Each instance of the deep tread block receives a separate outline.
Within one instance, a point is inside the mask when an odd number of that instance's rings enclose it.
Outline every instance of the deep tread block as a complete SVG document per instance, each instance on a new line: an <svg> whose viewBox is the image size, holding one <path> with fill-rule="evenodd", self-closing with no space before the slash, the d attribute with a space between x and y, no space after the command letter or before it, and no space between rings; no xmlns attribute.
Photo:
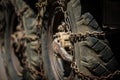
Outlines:
<svg viewBox="0 0 120 80"><path fill-rule="evenodd" d="M104 44L100 41L98 41L92 48L97 52L98 52L99 55L99 52L103 50L105 48L105 44Z"/></svg>
<svg viewBox="0 0 120 80"><path fill-rule="evenodd" d="M105 67L104 69L102 65L100 65L95 69L93 69L93 72L94 74L99 76L99 75L103 74L106 70Z"/></svg>
<svg viewBox="0 0 120 80"><path fill-rule="evenodd" d="M98 41L96 38L92 37L88 37L86 42L88 46L92 47L99 42Z"/></svg>
<svg viewBox="0 0 120 80"><path fill-rule="evenodd" d="M118 70L120 66L118 64L114 56L107 64L106 67L107 67L109 71L114 72L117 68Z"/></svg>
<svg viewBox="0 0 120 80"><path fill-rule="evenodd" d="M101 55L101 59L106 62L107 62L112 58L113 54L111 50L107 45L100 53L99 55Z"/></svg>
<svg viewBox="0 0 120 80"><path fill-rule="evenodd" d="M91 57L89 60L87 57L88 56L82 58L82 60L83 62L87 64L87 65L82 64L86 67L90 69L88 70L92 70L95 69L98 65L99 67L99 62L97 61L95 61L97 60Z"/></svg>
<svg viewBox="0 0 120 80"><path fill-rule="evenodd" d="M81 16L79 23L80 24L88 25L93 19L93 16L89 13L85 13L85 14Z"/></svg>
<svg viewBox="0 0 120 80"><path fill-rule="evenodd" d="M98 26L99 28L98 24L94 18L89 24L89 26L90 26L97 30Z"/></svg>

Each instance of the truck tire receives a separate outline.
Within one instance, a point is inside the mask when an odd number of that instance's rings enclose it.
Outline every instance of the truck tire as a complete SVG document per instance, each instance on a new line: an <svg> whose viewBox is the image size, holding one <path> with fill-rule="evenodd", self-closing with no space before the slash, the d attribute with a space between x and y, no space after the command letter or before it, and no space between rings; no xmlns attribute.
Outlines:
<svg viewBox="0 0 120 80"><path fill-rule="evenodd" d="M115 57L114 54L110 48L110 47L109 43L106 38L101 39L94 37L89 36L85 41L78 42L74 44L75 54L75 60L78 66L81 73L86 75L89 76L95 76L99 77L102 76L106 76L110 74L116 72L114 71L119 70L119 63L117 62ZM66 66L63 61L60 62L63 62L62 69L58 63L58 60L54 54L54 52L52 48L53 35L55 32L57 28L56 26L60 24L60 21L62 21L64 14L63 16L62 12L54 13L54 12L56 5L52 5L53 2L47 7L46 12L43 19L42 36L42 55L44 64L44 68L46 76L48 80L63 80L67 78L68 79L70 79L70 77L65 75L70 75L70 72L72 71L66 71L72 69L66 69L71 67L68 67L69 63L67 63L68 65ZM91 14L87 12L81 16L81 7L80 0L71 0L67 2L67 8L66 8L70 19L71 31L74 33L81 33L85 34L87 31L91 32L98 31L96 32L101 32L102 30L94 18ZM73 78L71 78L71 80L73 80ZM78 80L78 78L75 79ZM65 73L68 72L67 74ZM54 8L52 7L54 6ZM55 14L57 15L54 15ZM65 68L66 67L68 68Z"/></svg>
<svg viewBox="0 0 120 80"><path fill-rule="evenodd" d="M82 41L77 43L74 45L75 49L75 58L81 72L87 75L101 76L105 76L110 74L111 73L115 72L115 71L120 69L119 67L119 63L117 62L114 54L110 48L109 42L108 42L106 38L102 39L100 39L93 37L88 37L86 41ZM79 32L84 33L88 31L89 32L91 32L96 31L101 32L102 30L98 24L95 19L91 14L87 12L81 16L79 15L82 14L78 11L76 10L80 10L80 5L78 4L79 0L75 0L70 2L68 8L68 12L70 17L72 28L72 32L79 33ZM75 12L77 13L72 13Z"/></svg>

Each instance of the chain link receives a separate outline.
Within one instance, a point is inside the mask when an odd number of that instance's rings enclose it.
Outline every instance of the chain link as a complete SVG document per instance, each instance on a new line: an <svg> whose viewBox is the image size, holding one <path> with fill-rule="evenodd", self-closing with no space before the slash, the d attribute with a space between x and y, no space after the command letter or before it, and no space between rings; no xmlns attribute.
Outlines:
<svg viewBox="0 0 120 80"><path fill-rule="evenodd" d="M105 33L103 31L99 32L97 31L93 31L95 32L86 32L85 34L81 33L70 33L70 41L75 43L76 42L85 41L87 37L93 37L101 39L104 39L105 37Z"/></svg>

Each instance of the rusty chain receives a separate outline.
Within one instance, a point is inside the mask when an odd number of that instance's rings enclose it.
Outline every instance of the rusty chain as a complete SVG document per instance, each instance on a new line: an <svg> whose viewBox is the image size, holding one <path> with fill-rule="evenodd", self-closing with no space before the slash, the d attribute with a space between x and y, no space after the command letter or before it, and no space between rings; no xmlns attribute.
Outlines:
<svg viewBox="0 0 120 80"><path fill-rule="evenodd" d="M105 37L105 33L103 31L99 32L97 31L89 32L87 30L85 34L81 33L70 33L70 41L75 43L76 42L85 41L87 37L93 37L101 39L104 39Z"/></svg>

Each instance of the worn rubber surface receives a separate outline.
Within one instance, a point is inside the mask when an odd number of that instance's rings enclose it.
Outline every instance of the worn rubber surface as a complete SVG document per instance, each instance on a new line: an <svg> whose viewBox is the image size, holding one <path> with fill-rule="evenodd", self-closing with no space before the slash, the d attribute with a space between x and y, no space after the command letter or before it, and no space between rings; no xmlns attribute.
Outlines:
<svg viewBox="0 0 120 80"><path fill-rule="evenodd" d="M108 42L106 39L98 39L94 37L88 37L86 41L82 41L77 43L74 45L75 49L75 55L76 61L79 66L80 71L85 74L88 75L102 76L107 75L114 72L115 70L119 69L119 65L115 58L114 54L111 50ZM78 4L79 0L71 0L73 1L69 2L68 6L68 10L71 22L72 28L72 32L75 32L80 33L78 32L85 33L87 31L91 32L96 31L100 32L101 31L102 31L98 24L92 15L89 13L88 12L84 14L83 13L81 17L80 15L81 15L80 9L81 10L80 4ZM73 13L74 12L76 13Z"/></svg>

